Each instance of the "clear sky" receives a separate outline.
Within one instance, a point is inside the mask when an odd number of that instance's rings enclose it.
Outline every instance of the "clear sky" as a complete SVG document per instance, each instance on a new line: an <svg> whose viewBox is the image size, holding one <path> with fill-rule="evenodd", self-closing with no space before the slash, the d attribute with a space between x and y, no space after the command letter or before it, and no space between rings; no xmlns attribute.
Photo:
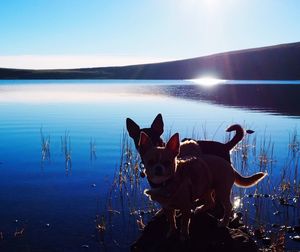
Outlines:
<svg viewBox="0 0 300 252"><path fill-rule="evenodd" d="M57 68L114 65L122 65L146 62L153 62L196 57L220 52L300 41L300 0L294 0L2 0L0 4L0 67L33 68Z"/></svg>

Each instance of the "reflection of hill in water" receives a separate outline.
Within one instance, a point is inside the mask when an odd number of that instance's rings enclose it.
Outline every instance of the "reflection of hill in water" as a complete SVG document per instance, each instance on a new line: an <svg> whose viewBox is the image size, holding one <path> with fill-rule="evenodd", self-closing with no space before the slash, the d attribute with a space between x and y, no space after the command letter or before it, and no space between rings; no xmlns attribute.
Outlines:
<svg viewBox="0 0 300 252"><path fill-rule="evenodd" d="M221 85L210 87L205 87L197 85L167 86L161 87L160 92L170 96L175 96L179 98L207 101L218 104L236 107L247 108L253 110L258 110L293 116L300 116L300 85L255 85L251 84L247 85Z"/></svg>

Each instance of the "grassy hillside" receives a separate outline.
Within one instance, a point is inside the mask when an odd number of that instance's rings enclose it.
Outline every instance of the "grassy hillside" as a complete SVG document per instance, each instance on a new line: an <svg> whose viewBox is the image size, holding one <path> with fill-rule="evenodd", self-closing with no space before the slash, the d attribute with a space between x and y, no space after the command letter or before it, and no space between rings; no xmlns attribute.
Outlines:
<svg viewBox="0 0 300 252"><path fill-rule="evenodd" d="M167 62L116 67L110 67L88 68L60 70L28 70L0 68L0 79L191 79L206 75L212 75L222 79L271 80L300 80L300 42L297 43L285 44L267 47L228 52L190 59Z"/></svg>

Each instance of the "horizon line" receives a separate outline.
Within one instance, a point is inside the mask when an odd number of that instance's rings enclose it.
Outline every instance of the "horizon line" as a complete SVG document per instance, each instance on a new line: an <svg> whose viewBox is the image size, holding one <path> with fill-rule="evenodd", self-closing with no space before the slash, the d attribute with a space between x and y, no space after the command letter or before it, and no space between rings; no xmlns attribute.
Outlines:
<svg viewBox="0 0 300 252"><path fill-rule="evenodd" d="M298 42L293 42L283 43L266 46L239 49L221 52L210 53L202 56L186 57L158 57L140 56L118 55L96 54L33 54L11 55L0 55L0 68L10 69L31 70L56 70L65 69L63 70L72 69L92 68L107 67L117 67L147 64L164 63L174 61L178 61L203 57L216 56L214 55L222 54L239 53L237 52L256 50L289 45L294 44L300 44L299 40Z"/></svg>

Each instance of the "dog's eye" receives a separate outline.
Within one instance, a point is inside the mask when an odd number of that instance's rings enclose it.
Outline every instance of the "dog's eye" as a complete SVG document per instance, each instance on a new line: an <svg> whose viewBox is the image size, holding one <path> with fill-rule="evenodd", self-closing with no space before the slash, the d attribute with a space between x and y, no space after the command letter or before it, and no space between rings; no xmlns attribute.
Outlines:
<svg viewBox="0 0 300 252"><path fill-rule="evenodd" d="M163 162L163 165L167 167L167 166L171 166L172 164L172 162L168 160L167 160Z"/></svg>

